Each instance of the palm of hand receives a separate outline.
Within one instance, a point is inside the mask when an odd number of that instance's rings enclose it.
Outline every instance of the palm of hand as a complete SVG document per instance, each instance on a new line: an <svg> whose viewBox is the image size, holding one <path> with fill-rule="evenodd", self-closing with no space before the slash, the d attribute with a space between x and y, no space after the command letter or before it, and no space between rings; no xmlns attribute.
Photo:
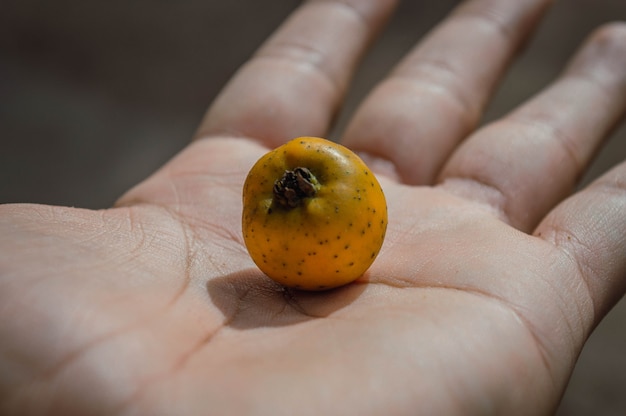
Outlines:
<svg viewBox="0 0 626 416"><path fill-rule="evenodd" d="M243 246L240 229L241 188L247 169L265 150L242 139L196 142L173 162L121 201L129 206L94 212L72 209L34 206L15 214L20 225L28 230L22 244L48 249L48 258L27 258L41 250L27 250L19 263L28 265L25 278L6 289L15 293L4 308L19 318L10 344L20 363L38 357L22 374L36 381L31 386L50 393L52 401L32 405L51 407L64 415L90 407L109 412L134 409L151 414L172 414L191 409L210 408L221 400L249 411L269 396L286 409L315 403L321 409L341 401L352 410L376 411L376 403L388 405L390 397L377 397L376 379L384 379L398 385L398 395L391 402L400 407L427 397L433 408L477 401L472 392L496 389L533 377L533 389L553 388L551 378L563 377L558 368L546 367L542 357L554 348L542 339L550 330L549 322L567 319L568 305L546 305L542 292L554 290L541 273L555 267L568 268L548 244L513 229L483 208L438 188L413 188L384 180L391 220L384 248L371 270L357 283L328 293L302 293L282 290L254 267ZM423 372L422 386L401 389L415 372ZM311 388L289 391L282 379L290 377ZM579 322L573 322L572 336L582 336ZM437 377L448 386L447 390L423 388L438 385ZM28 326L32 331L18 331L18 326ZM179 399L173 402L166 398L173 393Z"/></svg>
<svg viewBox="0 0 626 416"><path fill-rule="evenodd" d="M0 206L0 337L1 343L0 412L42 414L197 414L414 414L418 408L425 414L539 414L554 408L586 336L624 291L624 164L609 172L593 186L561 204L603 138L626 110L623 39L626 32L619 26L606 28L589 41L559 81L495 126L469 135L499 77L549 2L469 1L432 33L359 108L342 141L352 149L377 153L372 169L391 174L380 178L389 205L389 226L384 247L371 269L358 282L323 294L286 291L259 273L246 253L240 232L241 188L249 167L270 147L301 134L324 135L357 60L396 3L364 0L351 2L307 2L241 71L211 108L195 142L151 178L129 191L113 209L98 211L28 205ZM384 170L383 158L393 163L395 171Z"/></svg>

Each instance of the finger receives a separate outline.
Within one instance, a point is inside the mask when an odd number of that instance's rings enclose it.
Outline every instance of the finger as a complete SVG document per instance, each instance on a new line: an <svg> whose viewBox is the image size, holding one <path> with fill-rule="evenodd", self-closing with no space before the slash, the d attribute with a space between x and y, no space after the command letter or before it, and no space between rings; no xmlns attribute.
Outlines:
<svg viewBox="0 0 626 416"><path fill-rule="evenodd" d="M571 264L573 273L563 276L564 279L580 278L582 290L577 293L578 299L571 299L582 304L592 304L595 313L590 330L626 292L626 163L622 163L597 180L584 190L568 199L555 208L539 225L534 234L552 243L560 249L565 260Z"/></svg>
<svg viewBox="0 0 626 416"><path fill-rule="evenodd" d="M522 230L530 230L553 207L571 192L603 140L622 117L626 108L626 25L616 24L603 27L593 34L562 76L549 88L502 120L486 127L472 136L458 149L442 172L441 177L444 186L469 198L496 208L507 222Z"/></svg>
<svg viewBox="0 0 626 416"><path fill-rule="evenodd" d="M475 126L489 97L507 65L520 48L547 7L549 0L472 0L464 3L405 58L389 77L377 87L358 110L347 128L342 142L347 146L393 162L399 177L408 184L430 184L452 150Z"/></svg>
<svg viewBox="0 0 626 416"><path fill-rule="evenodd" d="M204 137L226 133L246 137L254 137L273 147L295 137L303 135L324 136L345 91L357 62L375 34L387 19L395 5L396 0L320 0L307 2L294 12L282 26L239 71L212 105L200 127L197 137Z"/></svg>

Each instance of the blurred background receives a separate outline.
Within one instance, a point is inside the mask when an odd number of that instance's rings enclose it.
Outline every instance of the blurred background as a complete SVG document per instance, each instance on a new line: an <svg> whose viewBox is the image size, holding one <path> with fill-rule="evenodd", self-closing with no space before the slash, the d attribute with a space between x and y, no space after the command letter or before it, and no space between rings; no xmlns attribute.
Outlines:
<svg viewBox="0 0 626 416"><path fill-rule="evenodd" d="M300 1L292 0L179 0L175 1L151 0L105 1L81 0L1 0L0 5L0 203L17 202L45 203L104 209L132 185L143 179L187 144L208 105L226 81ZM605 22L626 19L626 0L563 0L557 1L534 38L505 79L485 117L485 123L505 113L551 81L590 31ZM626 415L626 306L623 300L589 339L557 415ZM448 0L404 0L391 25L365 59L336 127L338 133L359 100L420 37L444 17L458 1ZM615 133L585 179L585 183L609 167L626 158L626 128L621 127Z"/></svg>

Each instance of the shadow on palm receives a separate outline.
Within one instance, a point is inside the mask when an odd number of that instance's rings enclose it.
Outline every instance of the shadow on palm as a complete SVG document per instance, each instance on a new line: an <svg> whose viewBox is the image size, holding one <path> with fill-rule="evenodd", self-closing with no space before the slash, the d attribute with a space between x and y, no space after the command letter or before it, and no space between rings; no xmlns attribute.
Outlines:
<svg viewBox="0 0 626 416"><path fill-rule="evenodd" d="M236 329L253 329L263 327L278 327L298 324L325 317L353 303L365 289L365 284L355 284L325 292L306 292L284 287L266 277L257 269L246 269L228 275L211 279L207 283L207 290L213 304L218 307L225 317L224 325Z"/></svg>

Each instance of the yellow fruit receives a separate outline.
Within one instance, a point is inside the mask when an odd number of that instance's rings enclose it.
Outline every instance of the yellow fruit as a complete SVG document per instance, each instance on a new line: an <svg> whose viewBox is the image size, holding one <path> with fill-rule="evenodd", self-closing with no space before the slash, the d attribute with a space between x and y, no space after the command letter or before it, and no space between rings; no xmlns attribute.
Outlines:
<svg viewBox="0 0 626 416"><path fill-rule="evenodd" d="M369 268L382 246L387 224L387 211L385 198L382 189L374 175L359 157L343 146L321 138L303 137L288 142L263 156L251 169L244 184L242 225L245 244L253 260L266 275L285 286L309 290L323 290L344 285L358 278Z"/></svg>

